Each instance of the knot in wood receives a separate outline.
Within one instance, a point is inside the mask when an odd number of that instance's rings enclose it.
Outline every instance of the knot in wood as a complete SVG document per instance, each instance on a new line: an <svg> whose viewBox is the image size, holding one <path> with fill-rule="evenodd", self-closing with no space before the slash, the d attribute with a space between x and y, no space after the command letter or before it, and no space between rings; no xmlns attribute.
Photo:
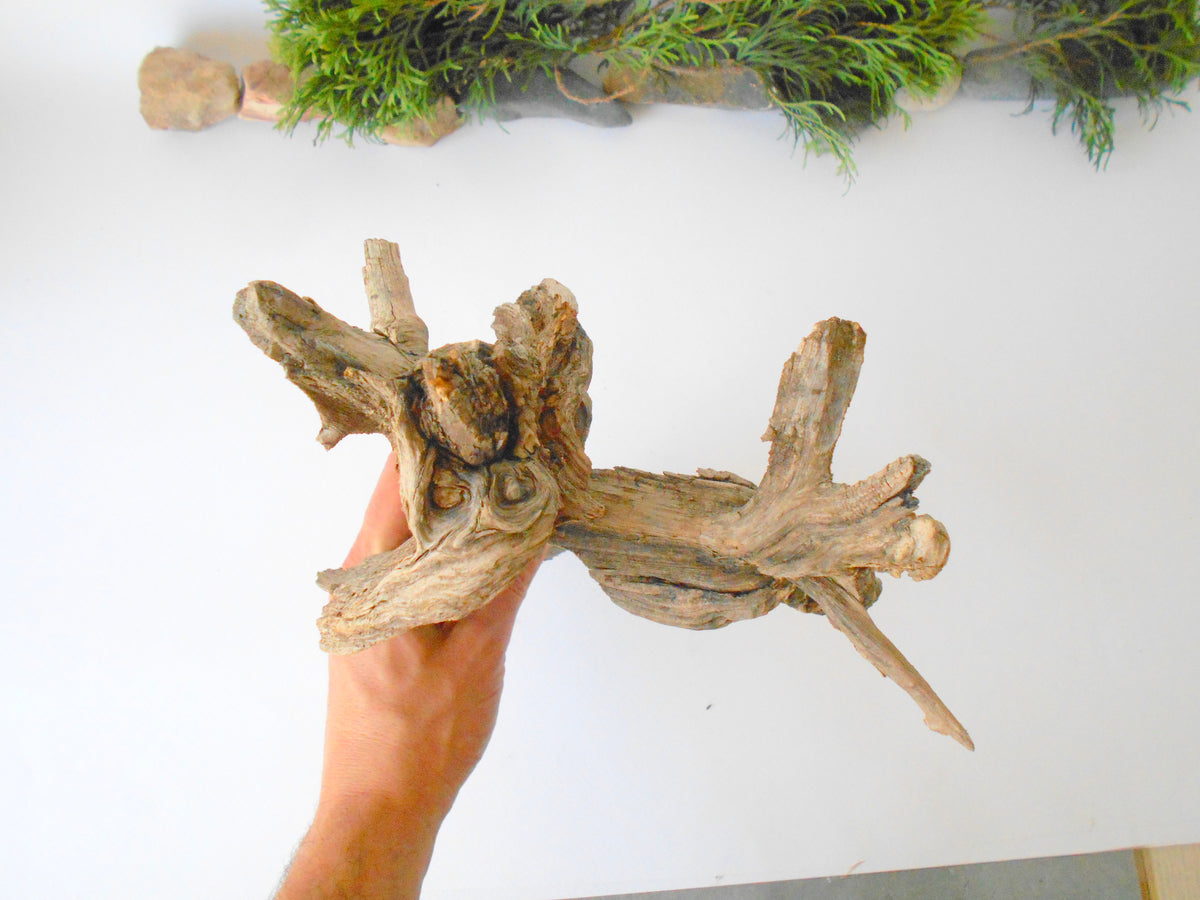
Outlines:
<svg viewBox="0 0 1200 900"><path fill-rule="evenodd" d="M492 486L493 502L499 506L512 506L520 503L532 496L536 489L536 481L526 467L510 467L500 468L494 475Z"/></svg>
<svg viewBox="0 0 1200 900"><path fill-rule="evenodd" d="M432 505L436 508L442 510L454 509L462 505L470 496L471 490L470 485L457 476L451 468L439 466L434 471L431 482L429 495Z"/></svg>
<svg viewBox="0 0 1200 900"><path fill-rule="evenodd" d="M537 459L519 460L504 459L493 463L487 469L488 480L485 499L480 508L478 527L490 531L517 533L526 531L548 511L557 511L560 495L554 475Z"/></svg>

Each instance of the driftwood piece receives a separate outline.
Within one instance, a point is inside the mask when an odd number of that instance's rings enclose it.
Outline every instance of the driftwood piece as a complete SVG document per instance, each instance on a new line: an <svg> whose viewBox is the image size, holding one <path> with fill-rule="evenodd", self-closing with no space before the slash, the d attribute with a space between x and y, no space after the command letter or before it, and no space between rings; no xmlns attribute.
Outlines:
<svg viewBox="0 0 1200 900"><path fill-rule="evenodd" d="M574 552L611 599L626 610L661 623L703 630L762 615L780 605L824 615L878 670L895 681L922 707L928 726L972 748L966 731L911 664L875 626L867 610L881 594L877 570L922 579L936 576L948 558L949 540L940 522L915 512L915 490L930 469L920 456L904 456L856 485L833 483L830 462L862 363L865 334L857 324L834 318L820 323L786 363L766 436L772 444L766 473L759 485L730 473L702 470L695 476L647 473L630 469L592 470L584 448L590 421L591 343L578 323L575 298L550 278L495 311L493 344L473 340L428 351L427 329L417 314L395 244L373 240L366 243L365 281L371 313L371 332L355 329L274 282L254 282L238 294L234 316L250 337L314 401L321 418L320 442L330 448L348 433L382 433L396 452L402 498L413 535L401 548L371 557L352 569L324 571L317 580L331 595L319 621L322 648L333 653L354 652L416 625L456 620L487 603L547 543Z"/></svg>

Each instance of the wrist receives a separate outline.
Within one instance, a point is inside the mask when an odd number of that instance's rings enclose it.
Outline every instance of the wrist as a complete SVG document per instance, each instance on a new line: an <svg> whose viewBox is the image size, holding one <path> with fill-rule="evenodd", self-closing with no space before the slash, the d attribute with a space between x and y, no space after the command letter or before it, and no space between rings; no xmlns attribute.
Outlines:
<svg viewBox="0 0 1200 900"><path fill-rule="evenodd" d="M450 809L457 791L446 783L441 749L410 723L402 723L367 729L329 727L327 734L319 806L333 810L343 806L361 816L386 815L407 819L414 823L431 823L435 830Z"/></svg>
<svg viewBox="0 0 1200 900"><path fill-rule="evenodd" d="M365 836L373 843L403 847L407 855L423 856L427 864L442 818L430 815L422 804L414 803L410 798L368 793L326 795L323 790L314 819L313 830L334 838L345 838L356 844Z"/></svg>
<svg viewBox="0 0 1200 900"><path fill-rule="evenodd" d="M324 803L369 801L411 811L423 821L442 822L486 741L473 723L464 724L463 717L441 684L404 685L404 690L392 691L380 689L356 672L356 677L331 678L321 795Z"/></svg>
<svg viewBox="0 0 1200 900"><path fill-rule="evenodd" d="M327 802L323 795L312 826L301 845L276 900L290 900L315 896L351 896L368 900L416 900L431 858L438 824L415 814L409 805L372 795L361 795L356 797L342 797Z"/></svg>

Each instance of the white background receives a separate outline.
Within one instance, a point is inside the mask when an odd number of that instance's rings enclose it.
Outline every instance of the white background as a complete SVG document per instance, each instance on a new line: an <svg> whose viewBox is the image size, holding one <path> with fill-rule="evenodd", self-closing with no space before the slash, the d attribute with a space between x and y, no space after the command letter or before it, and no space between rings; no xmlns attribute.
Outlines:
<svg viewBox="0 0 1200 900"><path fill-rule="evenodd" d="M251 279L275 279L359 325L368 320L359 274L364 237L398 241L434 344L487 336L493 307L549 275L573 288L595 347L593 463L660 470L729 469L757 479L765 464L764 430L782 363L817 320L834 314L861 322L869 334L864 369L835 460L835 477L855 481L908 451L932 460L921 507L947 524L955 546L946 572L930 583L887 580L875 617L972 731L976 754L924 729L917 708L820 619L786 610L714 633L676 632L613 607L570 556L545 564L518 620L500 722L491 747L444 828L427 883L427 898L547 898L837 874L1200 840L1196 466L1200 445L1196 216L1200 194L1200 114L1166 116L1151 133L1122 105L1116 156L1098 175L1070 135L1052 136L1046 112L959 98L939 112L864 136L856 149L861 178L849 192L829 161L794 154L777 115L652 108L626 130L602 131L559 120L472 125L430 150L323 144L236 119L202 134L150 132L138 115L136 66L154 45L194 46L243 64L261 40L265 15L252 0L131 0L101 5L65 0L52 8L9 3L0 15L0 321L3 697L0 718L0 895L18 898L267 897L314 809L323 718L324 659L317 649L315 571L341 561L386 451L382 438L352 438L328 455L315 443L316 412L230 321L232 296Z"/></svg>

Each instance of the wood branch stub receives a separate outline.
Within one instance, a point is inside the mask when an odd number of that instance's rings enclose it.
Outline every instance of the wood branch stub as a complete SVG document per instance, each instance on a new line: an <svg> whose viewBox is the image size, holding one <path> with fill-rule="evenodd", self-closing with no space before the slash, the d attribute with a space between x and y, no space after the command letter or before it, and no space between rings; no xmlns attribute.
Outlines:
<svg viewBox="0 0 1200 900"><path fill-rule="evenodd" d="M788 490L802 491L831 481L831 460L849 404L855 390L864 355L865 332L855 323L839 319L830 319L820 323L787 362L781 377L775 405L764 439L772 443L767 469L761 487L765 493L754 501L751 511L765 504L764 496L770 497Z"/></svg>
<svg viewBox="0 0 1200 900"><path fill-rule="evenodd" d="M536 455L554 474L561 490L562 519L593 518L601 511L589 490L591 463L584 448L591 422L591 401L587 392L592 372L592 343L577 321L578 309L574 294L554 279L544 279L539 285L523 293L515 303L504 304L496 310L492 326L497 338L494 349L494 361L511 391L515 430L512 453L517 459Z"/></svg>
<svg viewBox="0 0 1200 900"><path fill-rule="evenodd" d="M772 442L767 470L758 489L743 508L710 523L701 539L715 553L747 559L767 575L788 579L851 574L855 569L866 568L908 574L918 580L935 576L945 564L950 542L942 524L926 516L914 516L914 492L930 469L928 462L916 455L901 457L876 474L852 486L833 483L830 462L862 366L865 335L859 325L835 318L819 323L784 367L773 413L764 439Z"/></svg>
<svg viewBox="0 0 1200 900"><path fill-rule="evenodd" d="M414 363L428 352L428 328L416 312L408 278L402 266L398 247L391 242L369 238L365 243L366 264L363 269L363 276L371 318L372 331L385 337Z"/></svg>
<svg viewBox="0 0 1200 900"><path fill-rule="evenodd" d="M282 365L288 378L305 392L317 407L322 424L319 440L328 449L348 434L384 432L389 421L394 417L397 394L381 383L403 381L413 370L413 364L385 337L360 330L325 312L309 298L303 298L273 282L255 281L239 293L234 307L234 318L264 354Z"/></svg>
<svg viewBox="0 0 1200 900"><path fill-rule="evenodd" d="M330 447L347 433L386 434L396 453L400 490L413 537L397 550L371 557L350 570L326 570L318 580L331 595L319 623L322 648L335 653L353 652L417 625L456 620L485 604L549 543L576 553L611 600L636 615L682 628L707 629L766 614L780 605L824 615L874 667L900 685L924 711L929 727L973 748L966 731L919 673L872 621L868 609L881 595L877 571L930 579L946 564L950 543L942 523L916 512L915 491L931 468L919 455L904 455L865 480L849 486L832 481L831 460L862 364L866 336L857 324L838 319L820 322L785 364L766 436L772 444L766 473L759 485L731 473L704 469L694 476L649 473L623 468L593 471L584 447L590 424L591 343L578 323L575 298L550 278L494 312L495 344L475 341L428 350L427 330L417 314L396 247L384 241L368 241L365 275L373 332L354 328L273 282L254 282L238 295L234 316L256 344L313 400L322 418L321 442Z"/></svg>
<svg viewBox="0 0 1200 900"><path fill-rule="evenodd" d="M491 346L478 340L439 348L420 359L413 409L419 430L429 441L446 449L470 466L480 466L500 458L510 441L511 413L499 370L494 364Z"/></svg>

